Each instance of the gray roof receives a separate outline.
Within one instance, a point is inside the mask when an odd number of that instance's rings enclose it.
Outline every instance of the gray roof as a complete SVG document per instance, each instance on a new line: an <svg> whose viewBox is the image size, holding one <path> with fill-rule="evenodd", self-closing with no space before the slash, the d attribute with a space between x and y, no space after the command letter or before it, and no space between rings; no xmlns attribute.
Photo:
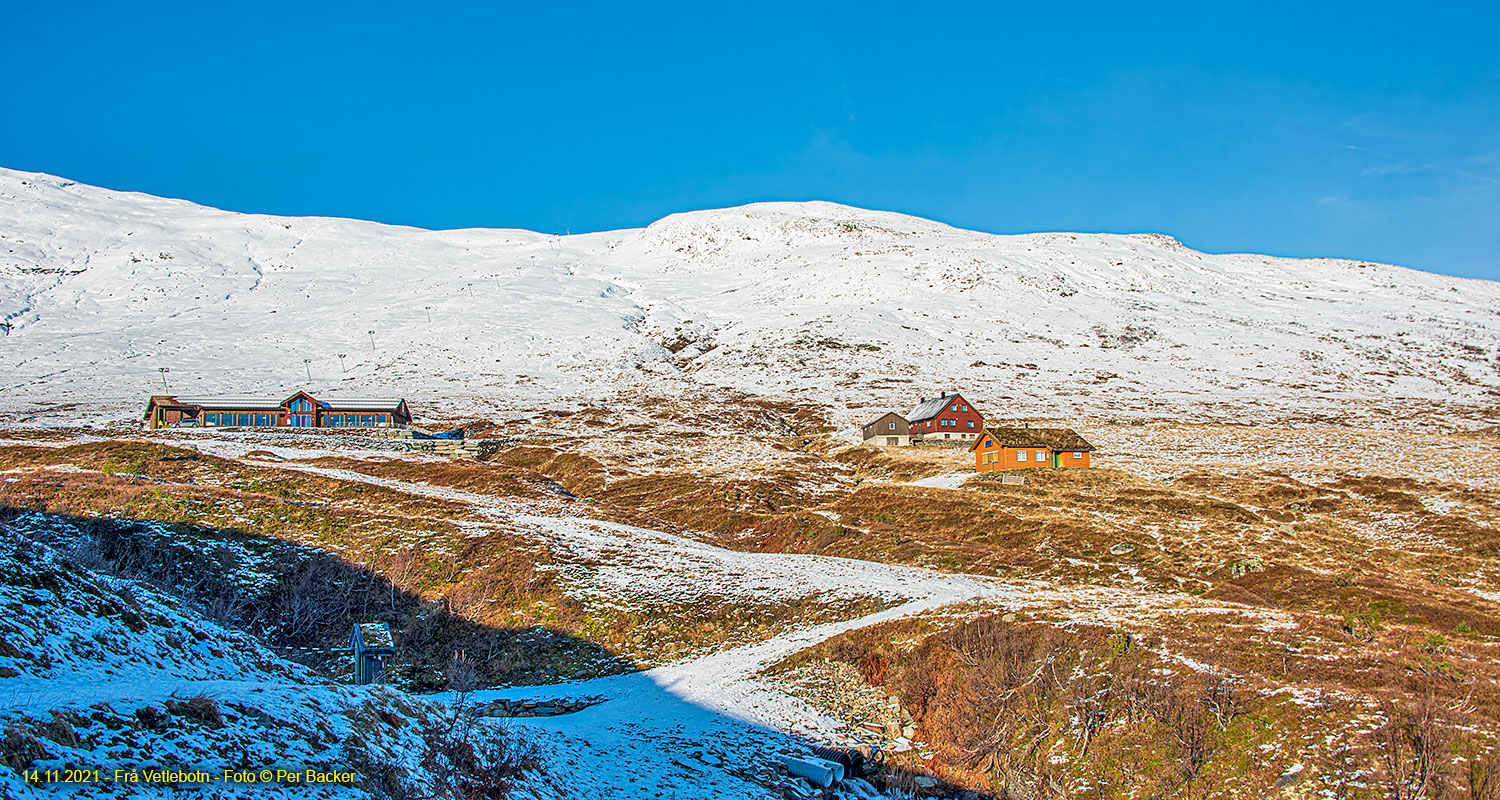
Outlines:
<svg viewBox="0 0 1500 800"><path fill-rule="evenodd" d="M959 396L957 392L943 394L935 398L928 398L919 403L907 416L907 420L914 423L936 417L948 403Z"/></svg>
<svg viewBox="0 0 1500 800"><path fill-rule="evenodd" d="M210 397L177 397L174 402L181 404L212 408L247 409L255 409L274 410L279 409L285 397L274 397L239 395Z"/></svg>
<svg viewBox="0 0 1500 800"><path fill-rule="evenodd" d="M331 411L379 411L396 412L404 401L402 398L379 397L341 397L339 398L320 398L319 403Z"/></svg>
<svg viewBox="0 0 1500 800"><path fill-rule="evenodd" d="M212 397L177 397L172 401L178 404L213 408L257 410L279 410L285 401L294 395L275 397L243 395L227 395ZM404 402L403 398L383 397L349 397L315 398L321 407L333 411L365 411L396 412Z"/></svg>

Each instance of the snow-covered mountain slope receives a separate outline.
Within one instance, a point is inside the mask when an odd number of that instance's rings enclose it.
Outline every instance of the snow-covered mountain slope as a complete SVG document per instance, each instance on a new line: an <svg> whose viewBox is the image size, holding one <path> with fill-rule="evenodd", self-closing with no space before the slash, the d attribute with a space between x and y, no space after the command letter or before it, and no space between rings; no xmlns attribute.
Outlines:
<svg viewBox="0 0 1500 800"><path fill-rule="evenodd" d="M673 215L646 228L565 237L510 230L426 231L351 220L248 215L87 186L43 175L0 170L0 314L5 320L4 410L13 418L42 411L48 419L125 417L162 388L162 367L174 393L331 392L398 394L454 415L603 399L624 391L668 395L707 385L815 399L855 420L874 407L906 408L920 396L957 386L992 415L1159 412L1193 409L1329 410L1373 403L1492 407L1500 384L1500 285L1354 261L1199 254L1162 235L1042 234L1000 236L961 230L926 220L823 203L770 203Z"/></svg>

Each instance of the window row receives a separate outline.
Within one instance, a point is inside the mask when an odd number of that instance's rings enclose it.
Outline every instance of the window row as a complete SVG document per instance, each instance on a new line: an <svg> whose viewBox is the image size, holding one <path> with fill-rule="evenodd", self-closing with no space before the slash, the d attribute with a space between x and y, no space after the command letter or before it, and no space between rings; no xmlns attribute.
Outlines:
<svg viewBox="0 0 1500 800"><path fill-rule="evenodd" d="M278 415L266 413L238 413L217 412L203 414L203 426L269 427L278 425ZM327 427L374 427L386 424L388 420L388 414L324 414L322 424ZM290 414L286 424L292 427L313 427L313 418L311 414Z"/></svg>
<svg viewBox="0 0 1500 800"><path fill-rule="evenodd" d="M385 424L387 415L383 414L326 414L324 418L326 427L374 427Z"/></svg>
<svg viewBox="0 0 1500 800"><path fill-rule="evenodd" d="M220 413L205 413L203 424L207 426L251 426L266 427L275 425L277 415L264 413Z"/></svg>

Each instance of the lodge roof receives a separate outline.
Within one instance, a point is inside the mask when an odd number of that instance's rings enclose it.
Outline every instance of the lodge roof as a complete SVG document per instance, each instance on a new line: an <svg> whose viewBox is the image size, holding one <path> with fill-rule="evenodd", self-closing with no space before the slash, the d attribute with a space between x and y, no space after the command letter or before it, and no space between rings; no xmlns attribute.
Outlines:
<svg viewBox="0 0 1500 800"><path fill-rule="evenodd" d="M210 397L179 397L174 399L177 404L214 408L270 410L278 410L285 398L276 398L261 396L237 395Z"/></svg>
<svg viewBox="0 0 1500 800"><path fill-rule="evenodd" d="M942 392L939 397L923 399L907 416L908 421L915 423L936 417L948 403L960 395L956 392L950 393Z"/></svg>
<svg viewBox="0 0 1500 800"><path fill-rule="evenodd" d="M340 398L325 398L318 401L326 408L335 411L397 411L404 401L402 398L377 397L369 398L342 397Z"/></svg>
<svg viewBox="0 0 1500 800"><path fill-rule="evenodd" d="M153 396L150 401L156 405L170 404L241 410L279 410L290 398L307 393L299 392L287 397L279 398L266 396L234 395L203 397L187 397ZM320 407L332 411L366 411L397 412L405 401L401 398L381 397L340 397L318 398L308 394Z"/></svg>
<svg viewBox="0 0 1500 800"><path fill-rule="evenodd" d="M1071 428L1044 428L997 426L986 426L971 446L970 451L978 448L989 438L1002 446L1019 447L1046 447L1056 451L1094 451L1094 446Z"/></svg>

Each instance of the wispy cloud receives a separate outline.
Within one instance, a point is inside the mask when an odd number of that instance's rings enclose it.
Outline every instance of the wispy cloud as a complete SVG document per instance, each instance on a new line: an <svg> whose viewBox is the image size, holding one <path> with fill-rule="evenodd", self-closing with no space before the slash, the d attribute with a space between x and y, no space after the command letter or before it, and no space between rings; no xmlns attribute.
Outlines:
<svg viewBox="0 0 1500 800"><path fill-rule="evenodd" d="M1366 168L1360 174L1367 175L1387 175L1433 173L1446 174L1489 184L1500 185L1500 178L1490 176L1438 162L1412 160L1371 148L1352 144L1348 144L1343 147L1347 150L1367 153L1386 160L1385 164ZM1500 160L1500 153L1487 153L1459 160L1481 165Z"/></svg>

